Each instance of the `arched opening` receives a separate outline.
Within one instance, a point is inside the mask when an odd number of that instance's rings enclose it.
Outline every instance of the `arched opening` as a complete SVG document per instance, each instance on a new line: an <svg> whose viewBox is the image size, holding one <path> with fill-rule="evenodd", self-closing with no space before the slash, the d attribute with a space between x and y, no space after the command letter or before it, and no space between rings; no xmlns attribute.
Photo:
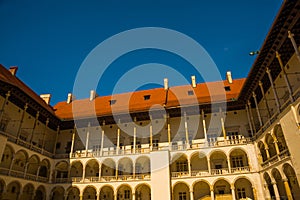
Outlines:
<svg viewBox="0 0 300 200"><path fill-rule="evenodd" d="M94 187L89 186L85 188L83 194L83 200L96 200L97 198L96 193L97 195L96 190Z"/></svg>
<svg viewBox="0 0 300 200"><path fill-rule="evenodd" d="M253 189L252 188L252 184L248 179L244 178L240 178L236 180L234 185L235 189L236 200L237 199L254 199Z"/></svg>
<svg viewBox="0 0 300 200"><path fill-rule="evenodd" d="M37 173L39 166L40 162L38 157L35 155L34 155L30 157L27 164L27 174L36 175L37 175Z"/></svg>
<svg viewBox="0 0 300 200"><path fill-rule="evenodd" d="M6 189L6 185L4 181L5 180L0 179L0 198L1 200L4 194Z"/></svg>
<svg viewBox="0 0 300 200"><path fill-rule="evenodd" d="M260 161L265 162L268 158L266 152L264 143L261 141L258 143L258 146L262 160Z"/></svg>
<svg viewBox="0 0 300 200"><path fill-rule="evenodd" d="M5 195L5 198L11 200L18 200L19 198L20 193L21 189L21 186L19 182L15 181L13 183L12 181L9 185L8 183L7 190L7 191Z"/></svg>
<svg viewBox="0 0 300 200"><path fill-rule="evenodd" d="M24 169L26 165L26 163L28 159L27 153L25 151L21 150L17 152L14 157L14 161L13 163L12 170L17 171L24 172Z"/></svg>
<svg viewBox="0 0 300 200"><path fill-rule="evenodd" d="M94 179L98 180L99 174L99 163L95 160L91 160L87 162L85 169L85 177L89 179L91 182L93 178Z"/></svg>
<svg viewBox="0 0 300 200"><path fill-rule="evenodd" d="M62 182L66 182L68 178L68 171L69 165L68 163L64 161L60 161L60 162L56 164L55 169L55 179L56 183Z"/></svg>
<svg viewBox="0 0 300 200"><path fill-rule="evenodd" d="M283 132L282 128L280 124L279 124L277 125L276 125L274 129L274 133L277 139L277 142L280 153L281 152L287 149L287 147Z"/></svg>
<svg viewBox="0 0 300 200"><path fill-rule="evenodd" d="M46 191L44 187L45 186L39 186L36 191L35 194L34 200L45 200L46 198Z"/></svg>
<svg viewBox="0 0 300 200"><path fill-rule="evenodd" d="M81 162L80 161L76 161L71 163L70 177L71 177L73 182L80 182L82 180L83 172L83 166Z"/></svg>
<svg viewBox="0 0 300 200"><path fill-rule="evenodd" d="M140 184L142 185L137 186L135 193L136 200L150 200L151 198L151 190L149 186L145 184Z"/></svg>
<svg viewBox="0 0 300 200"><path fill-rule="evenodd" d="M186 155L184 154L175 154L177 155L173 155L171 163L171 168L172 176L175 177L181 176L184 175L188 175L188 160Z"/></svg>
<svg viewBox="0 0 300 200"><path fill-rule="evenodd" d="M23 189L22 194L20 197L20 200L28 200L33 198L34 194L34 186L31 184L26 184Z"/></svg>
<svg viewBox="0 0 300 200"><path fill-rule="evenodd" d="M283 167L283 171L287 179L289 187L290 187L293 198L294 199L300 199L300 192L299 183L296 176L295 172L292 166L288 164L284 164Z"/></svg>
<svg viewBox="0 0 300 200"><path fill-rule="evenodd" d="M100 199L103 200L101 199L106 200L114 200L114 191L112 187L110 186L105 186L101 188L100 195Z"/></svg>
<svg viewBox="0 0 300 200"><path fill-rule="evenodd" d="M228 168L227 157L225 153L221 151L216 151L211 154L210 159L211 170L213 175L216 174L224 174L228 173Z"/></svg>
<svg viewBox="0 0 300 200"><path fill-rule="evenodd" d="M4 150L0 164L0 168L10 169L9 168L10 166L13 158L14 152L13 148L10 146L6 145Z"/></svg>
<svg viewBox="0 0 300 200"><path fill-rule="evenodd" d="M270 197L275 199L275 194L271 179L269 175L267 174L269 173L264 173L264 175L263 175L266 185L266 189L269 191Z"/></svg>
<svg viewBox="0 0 300 200"><path fill-rule="evenodd" d="M116 165L114 160L109 158L104 160L101 166L101 178L105 180L110 180L111 178L115 178L116 172Z"/></svg>
<svg viewBox="0 0 300 200"><path fill-rule="evenodd" d="M249 171L249 168L248 157L245 151L241 149L234 149L230 154L230 160L231 168L232 172Z"/></svg>
<svg viewBox="0 0 300 200"><path fill-rule="evenodd" d="M279 171L275 168L272 171L272 175L276 182L276 183L280 197L286 197L286 194L283 181L282 182L282 177Z"/></svg>
<svg viewBox="0 0 300 200"><path fill-rule="evenodd" d="M117 193L117 200L132 200L132 192L131 188L127 185L122 185L118 188Z"/></svg>
<svg viewBox="0 0 300 200"><path fill-rule="evenodd" d="M189 190L189 186L186 184L181 182L179 183L178 183L174 186L173 191L174 200L189 200L190 198Z"/></svg>
<svg viewBox="0 0 300 200"><path fill-rule="evenodd" d="M150 161L149 157L143 156L138 158L137 159L135 165L135 172L136 178L142 179L146 176L149 176L150 174Z"/></svg>
<svg viewBox="0 0 300 200"><path fill-rule="evenodd" d="M68 189L67 196L67 200L80 200L80 192L78 188L76 187L71 187Z"/></svg>
<svg viewBox="0 0 300 200"><path fill-rule="evenodd" d="M42 177L48 178L49 176L50 163L49 162L47 159L45 159L41 162L39 172L39 176Z"/></svg>
<svg viewBox="0 0 300 200"><path fill-rule="evenodd" d="M127 178L128 176L132 176L133 174L133 163L131 159L127 158L123 158L119 160L118 165L118 178Z"/></svg>
<svg viewBox="0 0 300 200"><path fill-rule="evenodd" d="M214 193L216 197L216 199L230 199L232 198L230 185L226 180L220 179L222 180L218 180L214 185Z"/></svg>
<svg viewBox="0 0 300 200"><path fill-rule="evenodd" d="M208 164L206 155L203 153L198 152L192 155L190 163L191 163L191 170L192 176L202 175L203 174L207 174L208 172Z"/></svg>
<svg viewBox="0 0 300 200"><path fill-rule="evenodd" d="M276 154L276 150L273 137L269 134L267 134L265 140L266 144L267 144L270 157L271 159L274 155L275 157L277 153Z"/></svg>
<svg viewBox="0 0 300 200"><path fill-rule="evenodd" d="M65 191L63 187L59 186L55 186L57 187L53 188L52 193L51 192L52 196L51 200L64 200L64 195Z"/></svg>
<svg viewBox="0 0 300 200"><path fill-rule="evenodd" d="M210 196L210 188L209 184L203 181L200 181L193 185L194 199L196 200L203 199L207 197L209 200Z"/></svg>

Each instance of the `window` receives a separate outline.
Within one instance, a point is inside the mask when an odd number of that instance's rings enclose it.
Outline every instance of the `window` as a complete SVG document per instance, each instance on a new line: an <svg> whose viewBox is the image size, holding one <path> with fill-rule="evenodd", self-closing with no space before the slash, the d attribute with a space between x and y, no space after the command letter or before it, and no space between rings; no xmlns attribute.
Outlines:
<svg viewBox="0 0 300 200"><path fill-rule="evenodd" d="M226 86L224 87L225 91L231 91L231 90L230 86Z"/></svg>
<svg viewBox="0 0 300 200"><path fill-rule="evenodd" d="M239 200L240 199L246 198L246 193L245 188L238 188L237 191Z"/></svg>
<svg viewBox="0 0 300 200"><path fill-rule="evenodd" d="M144 100L150 100L150 95L145 95L144 98Z"/></svg>
<svg viewBox="0 0 300 200"><path fill-rule="evenodd" d="M188 171L188 168L187 161L178 161L176 164L177 173L178 172L183 172Z"/></svg>
<svg viewBox="0 0 300 200"><path fill-rule="evenodd" d="M116 102L116 100L109 100L110 105L114 105Z"/></svg>
<svg viewBox="0 0 300 200"><path fill-rule="evenodd" d="M190 96L194 95L194 92L192 90L188 90L188 95Z"/></svg>
<svg viewBox="0 0 300 200"><path fill-rule="evenodd" d="M243 160L242 156L235 156L237 157L233 157L231 158L232 162L232 167L235 168L240 167L244 167Z"/></svg>
<svg viewBox="0 0 300 200"><path fill-rule="evenodd" d="M125 200L130 199L130 190L124 190L124 198Z"/></svg>
<svg viewBox="0 0 300 200"><path fill-rule="evenodd" d="M179 192L179 200L187 200L187 196L186 192Z"/></svg>

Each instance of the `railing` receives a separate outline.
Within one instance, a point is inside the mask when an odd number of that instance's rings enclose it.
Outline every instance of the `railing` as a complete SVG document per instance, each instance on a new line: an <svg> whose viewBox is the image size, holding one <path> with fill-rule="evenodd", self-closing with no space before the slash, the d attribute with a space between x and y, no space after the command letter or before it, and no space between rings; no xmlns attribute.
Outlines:
<svg viewBox="0 0 300 200"><path fill-rule="evenodd" d="M216 175L225 174L229 174L229 169L228 168L225 168L221 169L211 169L211 175Z"/></svg>
<svg viewBox="0 0 300 200"><path fill-rule="evenodd" d="M81 177L73 177L72 176L71 181L75 183L83 182L85 183L94 182L102 182L119 181L137 180L150 180L151 175L148 172L147 174L143 174L127 175L109 176L105 176L97 177L99 176L85 177L84 179Z"/></svg>
<svg viewBox="0 0 300 200"><path fill-rule="evenodd" d="M43 182L48 182L48 178L35 175L27 173L26 175L23 171L11 170L7 169L9 168L2 168L1 166L0 170L0 174L8 176L12 176L13 177L25 179L34 181Z"/></svg>
<svg viewBox="0 0 300 200"><path fill-rule="evenodd" d="M188 171L184 171L180 172L172 172L171 176L172 174L172 177L176 178L181 177L189 177L190 175Z"/></svg>
<svg viewBox="0 0 300 200"><path fill-rule="evenodd" d="M250 172L250 167L248 166L243 166L245 167L241 167L231 168L231 173L237 173Z"/></svg>
<svg viewBox="0 0 300 200"><path fill-rule="evenodd" d="M270 158L261 164L262 167L265 168L274 164L289 157L289 155L290 155L288 150L286 150L288 149L284 150L281 152L279 152L281 153Z"/></svg>
<svg viewBox="0 0 300 200"><path fill-rule="evenodd" d="M55 178L54 182L57 183L69 183L70 181L70 179L68 178Z"/></svg>
<svg viewBox="0 0 300 200"><path fill-rule="evenodd" d="M82 182L83 178L82 180L82 177L73 177L71 178L72 182Z"/></svg>
<svg viewBox="0 0 300 200"><path fill-rule="evenodd" d="M209 171L207 170L202 170L200 171L191 171L191 176L208 176L209 175Z"/></svg>

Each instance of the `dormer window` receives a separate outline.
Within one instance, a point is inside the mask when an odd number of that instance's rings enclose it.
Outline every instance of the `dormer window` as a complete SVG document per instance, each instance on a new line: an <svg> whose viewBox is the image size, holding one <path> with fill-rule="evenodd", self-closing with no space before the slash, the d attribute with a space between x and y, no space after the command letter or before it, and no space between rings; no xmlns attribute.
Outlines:
<svg viewBox="0 0 300 200"><path fill-rule="evenodd" d="M144 100L150 100L150 95L144 95Z"/></svg>
<svg viewBox="0 0 300 200"><path fill-rule="evenodd" d="M116 100L109 100L110 105L114 105L116 102Z"/></svg>
<svg viewBox="0 0 300 200"><path fill-rule="evenodd" d="M225 91L231 91L231 90L230 86L226 86L224 87Z"/></svg>
<svg viewBox="0 0 300 200"><path fill-rule="evenodd" d="M188 90L188 95L190 96L194 95L194 92L192 90Z"/></svg>

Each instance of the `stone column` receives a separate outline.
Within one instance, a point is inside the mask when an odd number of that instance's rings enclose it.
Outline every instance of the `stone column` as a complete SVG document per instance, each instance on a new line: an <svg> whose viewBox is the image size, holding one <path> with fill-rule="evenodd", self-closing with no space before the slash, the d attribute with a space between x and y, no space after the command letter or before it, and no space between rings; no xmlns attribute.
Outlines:
<svg viewBox="0 0 300 200"><path fill-rule="evenodd" d="M226 139L227 135L226 137L226 132L225 127L223 114L222 109L220 106L219 111L221 122L221 126L224 139L225 141Z"/></svg>
<svg viewBox="0 0 300 200"><path fill-rule="evenodd" d="M249 110L250 118L252 125L252 127L255 134L256 131L256 126L255 128L254 118L252 113L251 104L249 100L248 99L248 104Z"/></svg>
<svg viewBox="0 0 300 200"><path fill-rule="evenodd" d="M194 194L192 189L190 192L190 200L194 200Z"/></svg>
<svg viewBox="0 0 300 200"><path fill-rule="evenodd" d="M278 51L276 51L276 58L277 58L283 74L283 76L285 80L285 82L287 86L289 94L289 99L290 97L291 102L294 102L293 94L292 90L291 85L287 76L287 74L283 65L280 54L279 55Z"/></svg>
<svg viewBox="0 0 300 200"><path fill-rule="evenodd" d="M150 150L152 150L153 146L153 132L152 121L152 117L150 114L150 124L149 128L150 142Z"/></svg>
<svg viewBox="0 0 300 200"><path fill-rule="evenodd" d="M75 133L75 129L76 131L75 126L74 127L72 137L71 149L70 153L70 157L72 157L74 152L75 136L76 134Z"/></svg>
<svg viewBox="0 0 300 200"><path fill-rule="evenodd" d="M187 121L186 112L184 112L184 120L185 134L186 144L186 148L189 148L189 137L188 126Z"/></svg>
<svg viewBox="0 0 300 200"><path fill-rule="evenodd" d="M211 200L215 200L214 193L214 188L212 186L210 189L211 196Z"/></svg>
<svg viewBox="0 0 300 200"><path fill-rule="evenodd" d="M49 118L47 118L46 121L44 130L43 134L42 145L42 153L44 150L45 141L46 131L48 127L49 122Z"/></svg>
<svg viewBox="0 0 300 200"><path fill-rule="evenodd" d="M271 86L275 99L276 104L278 111L279 114L280 112L280 104L276 89L275 90L275 85L274 85L271 73L271 71L268 67L266 70L266 74L267 73Z"/></svg>
<svg viewBox="0 0 300 200"><path fill-rule="evenodd" d="M270 155L268 149L270 148L266 147L265 148L267 159L267 160L270 159Z"/></svg>
<svg viewBox="0 0 300 200"><path fill-rule="evenodd" d="M260 125L261 127L263 125L260 113L258 106L257 100L255 92L251 93L253 94L253 98L254 100L257 113Z"/></svg>
<svg viewBox="0 0 300 200"><path fill-rule="evenodd" d="M170 118L168 114L167 121L167 126L168 138L168 142L170 146L171 144L171 131L170 122Z"/></svg>
<svg viewBox="0 0 300 200"><path fill-rule="evenodd" d="M117 144L116 153L118 156L120 149L120 129L118 126L117 133Z"/></svg>
<svg viewBox="0 0 300 200"><path fill-rule="evenodd" d="M103 127L105 124L105 120L103 123L102 130L101 134L102 132L101 137L101 143L100 152L100 156L103 156L103 152L104 138L104 133L105 135Z"/></svg>
<svg viewBox="0 0 300 200"><path fill-rule="evenodd" d="M207 157L208 169L210 176L211 174L211 166L210 159L211 158Z"/></svg>
<svg viewBox="0 0 300 200"><path fill-rule="evenodd" d="M255 187L252 187L253 195L254 200L258 200L256 189Z"/></svg>
<svg viewBox="0 0 300 200"><path fill-rule="evenodd" d="M34 136L34 132L38 121L39 115L39 111L37 111L36 116L34 122L33 128L31 134L30 143L29 141L30 145L32 145L32 141Z"/></svg>
<svg viewBox="0 0 300 200"><path fill-rule="evenodd" d="M206 143L208 140L207 136L206 123L204 113L203 108L201 111L201 114L203 126L204 135L205 141Z"/></svg>
<svg viewBox="0 0 300 200"><path fill-rule="evenodd" d="M235 188L233 184L231 187L232 200L236 200L235 192Z"/></svg>
<svg viewBox="0 0 300 200"><path fill-rule="evenodd" d="M248 105L246 103L245 108L246 106L246 111L249 125L251 133L251 137L252 136L254 135L252 125L250 118Z"/></svg>
<svg viewBox="0 0 300 200"><path fill-rule="evenodd" d="M278 155L280 154L280 153L278 145L278 141L276 137L274 140L274 144L277 156Z"/></svg>
<svg viewBox="0 0 300 200"><path fill-rule="evenodd" d="M273 187L275 195L275 199L277 200L280 200L280 197L278 189L276 182L272 182Z"/></svg>
<svg viewBox="0 0 300 200"><path fill-rule="evenodd" d="M296 43L294 39L294 35L295 34L291 33L291 31L288 31L288 36L291 41L297 57L300 63L300 55L297 44Z"/></svg>
<svg viewBox="0 0 300 200"><path fill-rule="evenodd" d="M132 200L133 200L137 199L135 197L135 193L132 193Z"/></svg>
<svg viewBox="0 0 300 200"><path fill-rule="evenodd" d="M261 81L259 81L259 85L261 92L263 96L263 100L265 104L267 110L268 116L269 119L271 116L271 115L268 104L267 99L266 99L264 90L263 85Z"/></svg>
<svg viewBox="0 0 300 200"><path fill-rule="evenodd" d="M56 137L55 135L55 140L53 148L53 153L55 156L56 152L56 145L58 137L58 135L60 131L60 127L58 126L57 125Z"/></svg>
<svg viewBox="0 0 300 200"><path fill-rule="evenodd" d="M89 141L90 127L91 126L90 123L90 121L88 124L86 136L86 150L85 148L86 151L85 153L87 158L88 155L88 149Z"/></svg>
<svg viewBox="0 0 300 200"><path fill-rule="evenodd" d="M288 200L293 200L292 194L288 181L288 179L283 179L285 189Z"/></svg>
<svg viewBox="0 0 300 200"><path fill-rule="evenodd" d="M26 103L24 107L20 121L20 124L18 128L17 135L17 139L18 141L22 128L22 127L24 120L25 114L28 108L28 103Z"/></svg>
<svg viewBox="0 0 300 200"><path fill-rule="evenodd" d="M189 176L191 176L191 165L190 158L188 158L188 168Z"/></svg>
<svg viewBox="0 0 300 200"><path fill-rule="evenodd" d="M228 165L228 169L229 173L233 173L231 171L231 166L230 157L227 158Z"/></svg>
<svg viewBox="0 0 300 200"><path fill-rule="evenodd" d="M268 184L264 184L265 193L266 197L266 199L271 199L270 190L269 192Z"/></svg>

